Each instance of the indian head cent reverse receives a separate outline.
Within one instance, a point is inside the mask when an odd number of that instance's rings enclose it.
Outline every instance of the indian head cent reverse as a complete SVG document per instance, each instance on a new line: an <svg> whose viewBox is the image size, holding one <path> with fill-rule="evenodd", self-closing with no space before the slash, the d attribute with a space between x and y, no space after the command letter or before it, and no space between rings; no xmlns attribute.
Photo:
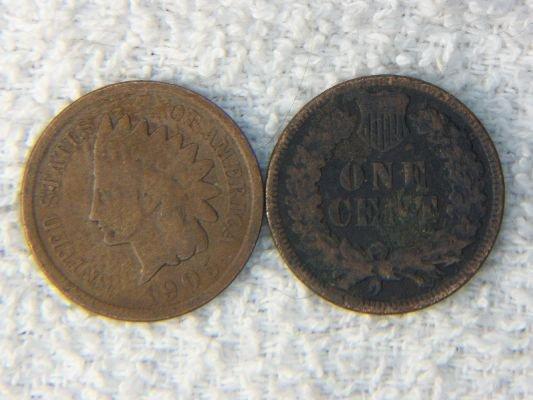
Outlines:
<svg viewBox="0 0 533 400"><path fill-rule="evenodd" d="M479 120L458 100L438 87L419 80L396 76L371 76L344 82L326 91L307 104L293 119L282 134L271 158L267 182L267 215L276 245L292 271L313 290L331 302L353 310L378 314L407 312L433 304L455 291L473 276L488 255L495 241L502 217L504 200L504 185L500 163L494 145Z"/></svg>

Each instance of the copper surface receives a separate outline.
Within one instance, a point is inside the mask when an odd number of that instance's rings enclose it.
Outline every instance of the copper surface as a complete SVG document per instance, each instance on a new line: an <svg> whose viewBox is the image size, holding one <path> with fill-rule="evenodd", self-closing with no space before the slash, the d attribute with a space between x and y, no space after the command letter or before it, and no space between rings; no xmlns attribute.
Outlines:
<svg viewBox="0 0 533 400"><path fill-rule="evenodd" d="M63 110L47 127L36 143L28 160L22 187L22 216L28 242L37 261L49 279L70 299L92 311L114 318L138 321L160 320L183 314L209 302L230 283L244 266L255 244L260 228L263 209L263 191L257 162L248 143L237 125L219 108L198 94L174 85L145 81L133 81L111 85L87 94Z"/></svg>

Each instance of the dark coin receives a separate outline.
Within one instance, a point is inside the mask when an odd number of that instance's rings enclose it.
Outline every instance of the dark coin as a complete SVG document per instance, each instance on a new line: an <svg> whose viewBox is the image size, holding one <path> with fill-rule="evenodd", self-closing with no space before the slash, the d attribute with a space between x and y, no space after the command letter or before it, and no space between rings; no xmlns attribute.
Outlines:
<svg viewBox="0 0 533 400"><path fill-rule="evenodd" d="M28 241L37 260L50 280L68 297L92 311L114 318L143 321L163 319L183 314L206 303L223 290L236 276L247 260L255 244L261 224L263 205L261 179L256 160L245 138L235 123L220 109L199 95L177 86L162 83L138 81L114 84L92 92L70 105L51 122L37 142L28 161L22 188L22 215Z"/></svg>
<svg viewBox="0 0 533 400"><path fill-rule="evenodd" d="M270 163L267 184L267 214L276 245L293 272L313 290L333 303L354 310L380 314L406 312L428 306L451 294L471 278L489 254L498 232L503 213L504 191L502 171L494 145L480 122L463 104L440 88L416 79L394 76L372 76L345 82L326 91L305 106L288 125L277 144Z"/></svg>

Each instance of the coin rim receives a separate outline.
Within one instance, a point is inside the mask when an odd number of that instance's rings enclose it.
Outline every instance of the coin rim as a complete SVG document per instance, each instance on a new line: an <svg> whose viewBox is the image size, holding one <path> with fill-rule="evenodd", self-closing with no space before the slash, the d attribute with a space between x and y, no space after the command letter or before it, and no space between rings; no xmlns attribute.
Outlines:
<svg viewBox="0 0 533 400"><path fill-rule="evenodd" d="M500 229L504 212L505 191L504 180L500 161L495 146L483 125L471 110L455 97L436 85L412 77L393 75L372 75L345 81L326 90L307 103L291 120L280 136L269 161L266 188L266 214L274 242L285 262L298 279L324 299L338 306L354 311L373 314L394 314L410 312L424 308L443 300L467 283L483 264L494 245ZM360 300L339 293L338 289L327 287L307 271L294 251L287 237L282 224L277 202L278 196L277 190L281 156L289 146L290 141L306 118L334 95L349 88L360 89L369 85L389 85L417 90L443 102L465 119L481 146L487 158L488 167L491 173L491 183L493 194L493 201L486 231L475 253L460 271L444 285L441 284L429 292L411 298L391 301Z"/></svg>
<svg viewBox="0 0 533 400"><path fill-rule="evenodd" d="M169 319L185 314L198 308L212 300L228 287L244 267L252 253L260 233L264 208L262 179L256 157L246 137L235 121L218 106L203 96L181 86L169 83L147 80L133 80L110 84L85 94L67 106L51 120L39 136L27 157L20 190L20 216L27 243L33 257L46 277L61 294L71 301L94 313L115 319L137 322L148 322ZM192 299L175 305L157 306L150 308L128 308L107 303L92 296L69 280L54 263L44 247L36 226L36 221L33 212L33 191L36 175L49 142L53 137L59 124L65 119L74 116L78 107L95 96L114 88L132 85L136 89L137 85L146 86L163 87L167 90L177 90L182 99L192 99L201 108L208 110L212 116L234 139L243 161L243 166L247 172L251 195L250 216L242 243L235 255L231 268L227 268L224 275L217 277L216 281Z"/></svg>

